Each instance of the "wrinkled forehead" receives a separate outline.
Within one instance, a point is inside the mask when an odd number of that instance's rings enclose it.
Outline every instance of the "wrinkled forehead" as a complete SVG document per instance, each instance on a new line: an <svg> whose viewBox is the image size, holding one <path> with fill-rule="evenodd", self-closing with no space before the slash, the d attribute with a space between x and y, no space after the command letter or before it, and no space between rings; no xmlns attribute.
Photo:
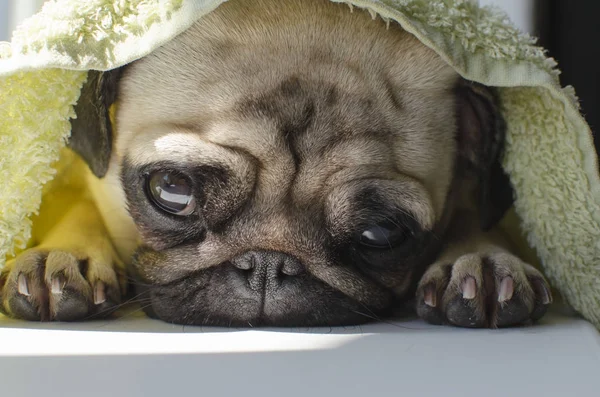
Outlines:
<svg viewBox="0 0 600 397"><path fill-rule="evenodd" d="M139 112L139 118L129 117L132 122L159 123L165 115L184 124L204 124L203 118L215 118L251 96L274 90L285 81L294 77L315 82L334 84L338 91L370 101L375 97L387 96L399 106L406 105L411 91L427 91L434 96L433 92L448 89L455 83L455 73L437 55L395 24L387 25L379 19L373 20L367 12L358 10L351 12L347 6L324 0L306 0L301 2L286 0L255 0L251 7L246 7L247 2L231 0L198 21L188 30L148 56L130 65L123 80L122 98L136 110L149 108L149 112Z"/></svg>
<svg viewBox="0 0 600 397"><path fill-rule="evenodd" d="M245 12L235 1L221 7L165 46L127 68L122 79L119 100L117 153L128 156L134 163L142 164L176 157L182 161L226 166L239 175L245 175L255 166L261 170L260 182L274 201L273 192L286 190L294 180L302 188L297 198L310 201L330 179L390 178L400 172L424 180L439 167L430 158L445 159L443 139L452 139L453 88L457 76L439 57L397 26L389 26L361 11L351 13L347 7L327 1L283 2L260 0L267 12L239 14ZM273 23L273 12L277 12L277 24ZM235 17L237 24L225 23Z"/></svg>

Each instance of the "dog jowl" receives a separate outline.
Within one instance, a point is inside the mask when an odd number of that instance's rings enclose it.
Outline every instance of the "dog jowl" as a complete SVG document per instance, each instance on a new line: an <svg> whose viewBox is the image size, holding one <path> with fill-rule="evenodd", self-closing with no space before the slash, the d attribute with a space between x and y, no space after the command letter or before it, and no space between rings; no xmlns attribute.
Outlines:
<svg viewBox="0 0 600 397"><path fill-rule="evenodd" d="M297 326L357 324L386 316L398 302L415 299L417 312L425 321L471 327L498 327L520 324L541 318L552 298L543 275L514 255L495 226L512 202L511 186L500 165L505 127L494 90L465 80L433 52L399 26L372 19L368 13L326 0L295 1L287 0L231 0L149 55L115 71L91 72L77 107L70 147L88 163L87 191L34 247L11 261L0 277L4 313L29 320L79 320L108 314L124 300L128 280L120 264L127 268L135 295L142 298L147 314L174 323L237 326Z"/></svg>

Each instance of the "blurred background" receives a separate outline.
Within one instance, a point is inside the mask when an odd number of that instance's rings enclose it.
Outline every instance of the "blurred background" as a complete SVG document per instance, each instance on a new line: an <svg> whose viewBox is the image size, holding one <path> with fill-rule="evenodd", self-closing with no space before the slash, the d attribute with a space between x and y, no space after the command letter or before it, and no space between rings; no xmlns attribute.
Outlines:
<svg viewBox="0 0 600 397"><path fill-rule="evenodd" d="M562 71L561 80L563 85L575 85L585 115L593 130L600 127L600 83L595 62L600 56L600 26L596 19L600 12L600 1L530 0L478 0L481 5L494 5L503 9L521 30L539 38L539 43L549 50L549 55L557 60ZM0 41L9 41L11 31L24 19L36 12L45 0L0 0ZM600 134L595 134L596 148L600 147Z"/></svg>

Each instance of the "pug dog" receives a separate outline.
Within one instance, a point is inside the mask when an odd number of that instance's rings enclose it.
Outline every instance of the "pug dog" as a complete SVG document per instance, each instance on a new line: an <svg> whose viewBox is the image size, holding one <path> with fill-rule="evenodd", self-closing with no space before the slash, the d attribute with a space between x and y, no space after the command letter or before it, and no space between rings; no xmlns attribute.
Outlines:
<svg viewBox="0 0 600 397"><path fill-rule="evenodd" d="M105 72L90 71L73 119L70 146L90 166L84 181L86 192L68 205L65 196L48 197L40 217L58 201L64 206L60 216L40 236L33 247L9 262L0 276L2 310L9 316L29 320L76 321L109 314L125 300L127 284L148 315L172 323L224 326L330 326L356 324L385 317L402 302L414 300L417 314L427 322L467 327L505 327L534 321L542 317L552 299L548 284L540 272L514 255L496 225L512 202L510 182L500 166L505 130L499 99L493 89L463 79L434 52L396 24L372 18L368 12L325 0L230 0L149 55L123 67Z"/></svg>

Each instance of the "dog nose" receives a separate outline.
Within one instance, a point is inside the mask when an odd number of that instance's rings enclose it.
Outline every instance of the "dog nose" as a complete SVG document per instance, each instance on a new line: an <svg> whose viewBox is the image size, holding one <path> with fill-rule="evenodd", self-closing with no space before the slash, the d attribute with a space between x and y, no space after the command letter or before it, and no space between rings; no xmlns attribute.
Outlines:
<svg viewBox="0 0 600 397"><path fill-rule="evenodd" d="M256 291L265 289L270 289L279 286L283 280L288 276L296 276L302 274L305 269L301 262L296 258L285 253L269 251L249 251L231 260L231 263L237 268L245 271L249 284L250 288Z"/></svg>

